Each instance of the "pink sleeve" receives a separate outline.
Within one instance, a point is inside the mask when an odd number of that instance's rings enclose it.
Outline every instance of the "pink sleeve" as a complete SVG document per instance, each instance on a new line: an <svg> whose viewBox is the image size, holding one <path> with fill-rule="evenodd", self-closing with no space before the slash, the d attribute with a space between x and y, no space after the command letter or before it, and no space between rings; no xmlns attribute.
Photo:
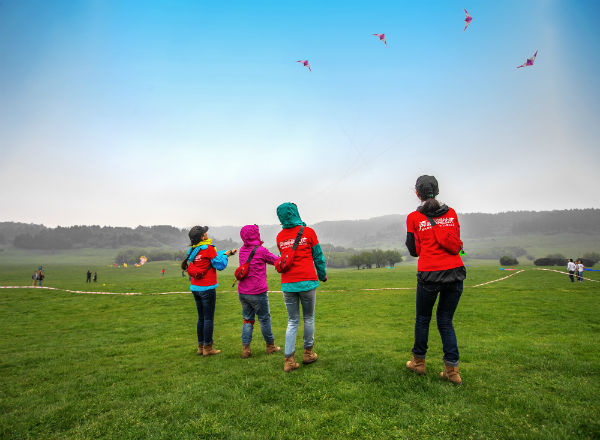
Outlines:
<svg viewBox="0 0 600 440"><path fill-rule="evenodd" d="M280 258L269 251L269 250L263 247L261 247L262 253L262 257L267 264L270 264L272 265Z"/></svg>

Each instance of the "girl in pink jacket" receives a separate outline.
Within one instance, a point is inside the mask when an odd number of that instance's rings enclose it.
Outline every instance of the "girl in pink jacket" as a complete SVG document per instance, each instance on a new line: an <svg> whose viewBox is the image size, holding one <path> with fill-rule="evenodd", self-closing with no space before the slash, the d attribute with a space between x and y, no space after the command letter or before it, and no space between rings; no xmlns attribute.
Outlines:
<svg viewBox="0 0 600 440"><path fill-rule="evenodd" d="M263 242L257 225L247 225L241 229L240 236L244 244L239 251L239 260L240 266L246 263L253 251L252 259L250 261L248 275L238 282L238 290L243 316L242 339L242 358L247 358L251 356L250 346L256 315L259 320L261 331L266 343L266 353L270 354L281 350L279 346L275 346L274 337L272 332L266 280L266 264L273 264L279 257L273 254L262 246Z"/></svg>

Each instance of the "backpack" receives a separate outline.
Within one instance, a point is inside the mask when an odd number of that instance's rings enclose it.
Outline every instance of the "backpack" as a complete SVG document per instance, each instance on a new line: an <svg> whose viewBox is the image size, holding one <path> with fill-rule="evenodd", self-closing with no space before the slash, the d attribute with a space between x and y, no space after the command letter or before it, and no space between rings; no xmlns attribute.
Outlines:
<svg viewBox="0 0 600 440"><path fill-rule="evenodd" d="M201 271L193 265L189 265L189 262L194 260L200 251L199 247L195 248L192 248L189 250L187 255L181 266L182 270L186 270L189 276L197 280L203 279L208 272L211 268L210 264L207 270Z"/></svg>
<svg viewBox="0 0 600 440"><path fill-rule="evenodd" d="M437 226L437 224L432 217L426 216L432 226L432 230L434 234L435 239L439 245L452 255L457 255L461 252L463 245L462 241L453 228Z"/></svg>
<svg viewBox="0 0 600 440"><path fill-rule="evenodd" d="M294 242L292 249L284 251L279 259L275 263L275 267L278 273L283 273L288 271L292 266L295 255L296 250L298 246L304 230L304 226L302 226L299 231Z"/></svg>
<svg viewBox="0 0 600 440"><path fill-rule="evenodd" d="M233 284L232 287L235 285L236 281L240 281L247 277L247 276L249 272L250 263L258 247L259 246L255 246L250 253L248 258L245 263L241 265L236 269L234 274L236 279Z"/></svg>

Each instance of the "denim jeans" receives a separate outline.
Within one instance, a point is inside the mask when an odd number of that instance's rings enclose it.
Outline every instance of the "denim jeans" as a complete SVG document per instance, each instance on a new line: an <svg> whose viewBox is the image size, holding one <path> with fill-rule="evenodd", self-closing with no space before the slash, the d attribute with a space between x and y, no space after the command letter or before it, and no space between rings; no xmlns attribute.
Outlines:
<svg viewBox="0 0 600 440"><path fill-rule="evenodd" d="M575 281L574 278L574 274L575 272L571 270L569 272L569 277L572 283L573 282Z"/></svg>
<svg viewBox="0 0 600 440"><path fill-rule="evenodd" d="M311 290L302 292L282 292L288 315L288 325L286 331L284 357L289 357L295 352L296 338L298 328L300 321L300 304L302 304L302 309L304 325L303 342L305 348L311 348L314 344L314 316L316 300L316 288Z"/></svg>
<svg viewBox="0 0 600 440"><path fill-rule="evenodd" d="M578 276L580 282L583 282L584 280L584 275L583 277L584 272L583 271L579 271L578 274L579 274L579 278ZM41 286L41 281L40 284Z"/></svg>
<svg viewBox="0 0 600 440"><path fill-rule="evenodd" d="M275 341L272 331L270 314L268 296L267 291L258 295L250 294L239 294L239 299L242 306L242 312L244 321L242 329L242 345L249 345L251 342L255 319L255 314L258 318L262 334L264 339L267 344L271 344Z"/></svg>
<svg viewBox="0 0 600 440"><path fill-rule="evenodd" d="M196 292L192 292L195 300L198 314L197 329L198 345L212 345L213 341L214 318L216 299L216 291L214 288L209 290Z"/></svg>
<svg viewBox="0 0 600 440"><path fill-rule="evenodd" d="M418 283L416 297L415 341L412 351L417 358L426 358L429 328L433 307L439 294L439 300L436 313L437 325L442 341L444 354L443 359L445 363L451 366L458 366L459 360L459 354L455 332L453 326L453 317L463 290L463 281L458 282L434 284Z"/></svg>

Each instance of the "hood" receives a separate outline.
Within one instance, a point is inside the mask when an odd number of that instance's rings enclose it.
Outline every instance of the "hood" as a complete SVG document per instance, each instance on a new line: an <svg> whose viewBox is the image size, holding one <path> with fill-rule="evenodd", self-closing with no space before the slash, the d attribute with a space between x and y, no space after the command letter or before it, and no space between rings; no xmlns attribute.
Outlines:
<svg viewBox="0 0 600 440"><path fill-rule="evenodd" d="M257 225L247 225L242 228L240 232L240 236L244 244L248 246L253 246L262 245L263 241L261 240L259 228Z"/></svg>
<svg viewBox="0 0 600 440"><path fill-rule="evenodd" d="M449 211L449 207L445 204L441 204L438 208L436 208L431 211L422 211L422 215L423 214L430 217L438 217L442 216L448 212Z"/></svg>
<svg viewBox="0 0 600 440"><path fill-rule="evenodd" d="M282 204L277 207L277 214L281 224L284 229L288 229L300 225L306 225L302 220L299 214L297 206L293 203L287 202Z"/></svg>

